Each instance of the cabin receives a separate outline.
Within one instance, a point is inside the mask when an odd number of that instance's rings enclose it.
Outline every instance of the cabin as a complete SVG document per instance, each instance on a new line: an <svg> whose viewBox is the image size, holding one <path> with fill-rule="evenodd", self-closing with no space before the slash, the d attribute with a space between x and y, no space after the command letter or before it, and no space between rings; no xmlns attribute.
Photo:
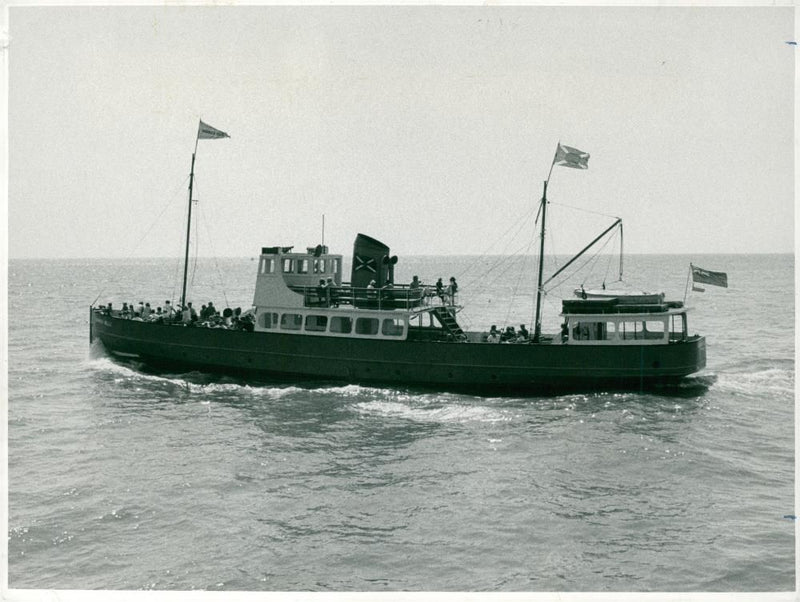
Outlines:
<svg viewBox="0 0 800 602"><path fill-rule="evenodd" d="M561 344L578 345L655 345L682 342L688 339L686 312L681 302L663 302L663 294L656 303L635 303L641 299L629 299L612 297L597 299L562 300L562 320Z"/></svg>

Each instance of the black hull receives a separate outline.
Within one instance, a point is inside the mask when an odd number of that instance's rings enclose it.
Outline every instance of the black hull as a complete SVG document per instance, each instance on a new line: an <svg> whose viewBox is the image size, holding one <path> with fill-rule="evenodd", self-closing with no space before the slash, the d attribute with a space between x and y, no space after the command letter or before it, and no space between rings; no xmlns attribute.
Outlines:
<svg viewBox="0 0 800 602"><path fill-rule="evenodd" d="M101 341L106 350L115 355L138 360L157 368L201 371L262 379L299 381L318 380L341 383L388 384L450 390L467 390L500 394L515 392L551 392L589 390L636 390L676 383L705 367L705 339L695 336L684 342L665 345L619 345L503 344L355 339L191 327L144 322L114 318L91 311L91 336Z"/></svg>

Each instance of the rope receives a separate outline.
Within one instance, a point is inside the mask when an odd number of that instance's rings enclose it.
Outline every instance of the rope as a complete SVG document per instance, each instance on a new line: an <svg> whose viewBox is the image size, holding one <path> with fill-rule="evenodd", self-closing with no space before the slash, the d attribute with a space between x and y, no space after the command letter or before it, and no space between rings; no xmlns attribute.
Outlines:
<svg viewBox="0 0 800 602"><path fill-rule="evenodd" d="M188 179L188 175L167 199L158 215L153 219L144 234L137 240L126 254L129 258L134 252L139 247L149 234L153 228L160 220L166 211L173 203L179 191L185 184ZM118 277L119 271L113 272L113 281L106 281L106 286L101 289L92 305L103 295L109 284L119 285L119 281Z"/></svg>
<svg viewBox="0 0 800 602"><path fill-rule="evenodd" d="M226 307L230 307L226 292L226 287L222 276L222 272L219 267L217 255L213 245L213 239L211 237L205 210L200 212L209 242L212 252L212 256L219 280L225 302Z"/></svg>

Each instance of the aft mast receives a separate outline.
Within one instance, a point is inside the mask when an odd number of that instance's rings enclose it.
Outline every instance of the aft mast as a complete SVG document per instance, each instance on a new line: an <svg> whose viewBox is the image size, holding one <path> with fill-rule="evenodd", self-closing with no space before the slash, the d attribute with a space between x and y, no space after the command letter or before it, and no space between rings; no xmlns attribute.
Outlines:
<svg viewBox="0 0 800 602"><path fill-rule="evenodd" d="M552 172L553 166L557 165L579 169L588 169L589 154L574 148L562 145L559 141L547 178L544 182L544 190L541 202L541 214L542 218L541 229L539 262L537 284L537 292L534 325L534 332L532 341L535 343L539 342L541 333L541 300L543 292L543 284L542 279L543 273L545 228L547 201L547 188Z"/></svg>
<svg viewBox="0 0 800 602"><path fill-rule="evenodd" d="M196 140L195 150L192 155L191 167L189 185L189 198L186 239L184 268L181 299L181 309L186 306L186 292L187 282L189 253L193 196L193 184L194 170L197 148L199 139L206 139L229 138L230 136L226 133L210 126L200 120L198 128L198 132Z"/></svg>
<svg viewBox="0 0 800 602"><path fill-rule="evenodd" d="M544 181L544 187L543 196L541 200L541 223L540 246L537 285L537 291L535 311L533 342L536 343L540 341L541 327L541 301L543 285L542 280L543 275L544 253L545 229L547 200L546 196L547 192L547 187L550 175L548 173L548 179Z"/></svg>

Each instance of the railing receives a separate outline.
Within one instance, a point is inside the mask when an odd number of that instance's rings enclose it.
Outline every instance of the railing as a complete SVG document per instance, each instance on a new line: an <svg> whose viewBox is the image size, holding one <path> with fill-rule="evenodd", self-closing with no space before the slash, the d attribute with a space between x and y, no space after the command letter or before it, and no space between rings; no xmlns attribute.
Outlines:
<svg viewBox="0 0 800 602"><path fill-rule="evenodd" d="M291 290L303 295L305 307L334 307L345 305L361 308L384 310L399 309L411 309L419 307L442 306L452 306L455 300L445 293L440 296L433 289L426 287L417 287L413 288L407 285L397 285L382 288L354 287L345 282L340 286L290 286Z"/></svg>

